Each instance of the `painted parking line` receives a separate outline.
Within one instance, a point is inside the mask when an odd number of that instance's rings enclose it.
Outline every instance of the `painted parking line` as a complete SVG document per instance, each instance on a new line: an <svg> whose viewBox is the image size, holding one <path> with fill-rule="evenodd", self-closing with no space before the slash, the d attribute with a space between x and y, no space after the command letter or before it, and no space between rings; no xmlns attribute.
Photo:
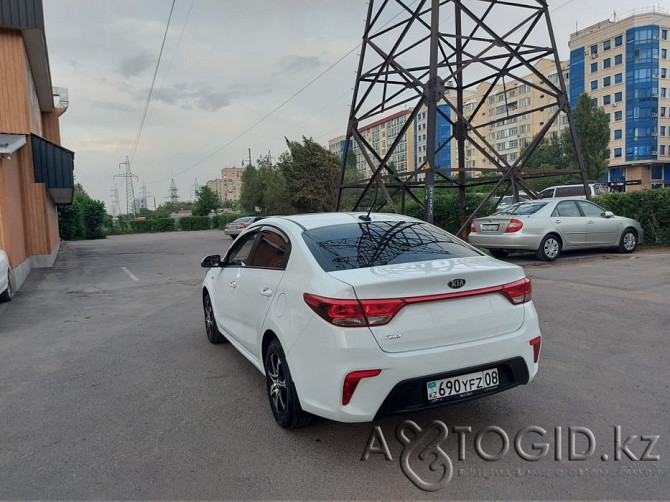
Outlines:
<svg viewBox="0 0 670 502"><path fill-rule="evenodd" d="M135 281L139 281L139 278L132 273L129 269L124 266L123 265L122 269L131 279Z"/></svg>

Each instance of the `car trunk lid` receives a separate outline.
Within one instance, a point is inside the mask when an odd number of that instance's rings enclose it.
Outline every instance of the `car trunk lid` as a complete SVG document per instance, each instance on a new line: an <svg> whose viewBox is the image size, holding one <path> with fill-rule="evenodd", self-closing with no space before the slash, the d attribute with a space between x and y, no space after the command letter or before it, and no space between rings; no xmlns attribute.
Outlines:
<svg viewBox="0 0 670 502"><path fill-rule="evenodd" d="M387 352L399 352L439 347L479 340L512 332L519 328L524 321L524 305L514 305L500 290L502 285L512 283L525 277L523 270L518 266L483 257L468 257L381 266L334 272L329 274L353 286L358 299L362 301L376 299L404 299L405 304L386 325L372 325L370 329L381 349Z"/></svg>

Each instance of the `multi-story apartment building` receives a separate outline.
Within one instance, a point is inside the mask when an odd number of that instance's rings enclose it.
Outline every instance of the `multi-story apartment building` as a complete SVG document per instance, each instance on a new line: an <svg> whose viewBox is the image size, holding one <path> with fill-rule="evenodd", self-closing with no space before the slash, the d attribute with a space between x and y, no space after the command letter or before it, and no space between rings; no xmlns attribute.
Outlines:
<svg viewBox="0 0 670 502"><path fill-rule="evenodd" d="M346 143L346 137L343 135L329 140L329 151L334 154L339 156L341 158L343 157ZM351 147L351 142L350 145Z"/></svg>
<svg viewBox="0 0 670 502"><path fill-rule="evenodd" d="M570 38L570 98L573 105L580 93L587 92L597 105L603 108L610 121L610 153L608 179L613 190L626 191L653 188L670 187L670 81L668 53L670 49L668 34L670 27L670 11L653 8L634 11L633 15L620 20L610 19L573 33Z"/></svg>
<svg viewBox="0 0 670 502"><path fill-rule="evenodd" d="M541 91L527 84L512 80L495 86L486 98L486 102L476 115L472 115L490 88L491 83L483 82L465 96L464 113L471 123L493 148L501 158L511 164L516 161L522 149L544 126L556 111L557 103L543 108L550 98ZM398 172L420 172L426 160L427 150L427 110L425 106L418 112L413 125L399 144L405 148L398 151L392 158L396 166L406 166L405 170L398 168ZM455 112L446 102L437 106L443 114L438 113L436 135L436 168L452 169L458 166L458 153L455 140L451 139L452 129L449 119L456 116ZM405 110L377 121L361 128L362 135L385 153L393 138L389 133L407 120L411 110ZM475 177L489 169L496 169L495 165L470 142L466 140L465 155L465 167L469 176ZM533 67L555 85L560 83L554 60L540 59ZM567 126L567 118L563 113L550 126L548 136L557 135ZM344 145L345 137L341 136L328 141L330 150L339 154ZM371 175L357 147L354 147L360 172L365 176ZM522 78L533 83L540 83L540 77L530 72ZM569 75L569 62L561 63L567 86ZM416 179L422 181L425 175L417 174ZM407 160L406 164L399 162L397 156Z"/></svg>
<svg viewBox="0 0 670 502"><path fill-rule="evenodd" d="M74 190L74 153L60 146L60 130L59 121L67 106L65 98L55 104L48 57L42 4L42 0L25 0L21 2L0 1L0 248L8 254L11 270L10 276L13 286L16 290L26 278L31 268L52 266L60 247L57 206L71 204Z"/></svg>
<svg viewBox="0 0 670 502"><path fill-rule="evenodd" d="M408 109L393 114L359 128L359 133L375 150L381 157L385 156L397 136L405 124L412 110ZM394 166L396 173L414 172L414 129L410 126L402 136L396 148L390 158L388 164ZM372 172L356 142L354 140L353 149L356 157L358 173L363 177L371 176ZM345 138L338 138L343 142Z"/></svg>
<svg viewBox="0 0 670 502"><path fill-rule="evenodd" d="M222 201L237 201L240 199L242 183L242 175L244 172L245 168L227 167L221 170L221 178L208 181L206 185L218 194Z"/></svg>

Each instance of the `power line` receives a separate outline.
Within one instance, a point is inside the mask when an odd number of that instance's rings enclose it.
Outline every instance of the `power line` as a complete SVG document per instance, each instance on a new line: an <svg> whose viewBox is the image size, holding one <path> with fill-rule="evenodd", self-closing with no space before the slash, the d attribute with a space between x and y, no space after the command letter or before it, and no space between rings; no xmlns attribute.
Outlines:
<svg viewBox="0 0 670 502"><path fill-rule="evenodd" d="M145 105L143 113L130 157L130 159L133 159L137 149L143 128L146 119L149 106L153 92L158 71L164 48L176 0L173 0L165 30L158 58L152 80L150 88Z"/></svg>
<svg viewBox="0 0 670 502"><path fill-rule="evenodd" d="M187 24L189 20L195 1L196 0L191 0L191 3L182 27L174 49L171 58L164 76L160 86L158 89L154 103L158 100L167 80L169 74L180 44ZM153 106L149 112L150 117Z"/></svg>
<svg viewBox="0 0 670 502"><path fill-rule="evenodd" d="M361 47L362 43L359 43L335 62L310 81L300 89L264 116L225 144L214 151L199 161L184 169L174 174L177 175L182 174L200 165L213 157L222 151L263 122L287 104L294 99L336 66L352 53ZM401 10L380 27L380 31L400 15L406 11ZM156 183L165 181L171 178L165 178L157 180L151 181L151 183ZM414 0L410 5L411 6L419 0Z"/></svg>
<svg viewBox="0 0 670 502"><path fill-rule="evenodd" d="M202 164L212 158L259 125L303 92L335 67L356 50L360 48L363 43L359 43L334 63L327 68L292 95L281 103L260 119L250 126L245 129L232 139L202 159L188 167L175 173L175 175L180 175ZM401 10L379 28L381 30L391 23L395 19L407 11ZM553 12L573 2L575 0L569 0L550 11ZM165 181L171 178L165 178L152 181L152 183L156 183ZM410 7L415 4L418 0L414 0L409 6Z"/></svg>

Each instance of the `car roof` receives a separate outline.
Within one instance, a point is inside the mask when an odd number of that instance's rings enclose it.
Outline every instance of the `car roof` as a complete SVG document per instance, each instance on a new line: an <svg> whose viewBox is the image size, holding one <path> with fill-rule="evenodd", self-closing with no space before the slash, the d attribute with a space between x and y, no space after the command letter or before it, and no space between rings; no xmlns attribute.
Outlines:
<svg viewBox="0 0 670 502"><path fill-rule="evenodd" d="M289 221L294 223L306 230L328 226L352 223L361 223L363 220L359 216L366 216L367 212L335 212L331 213L318 213L268 217L262 220L262 224L269 224ZM371 221L421 221L408 216L391 213L370 213L369 217Z"/></svg>

